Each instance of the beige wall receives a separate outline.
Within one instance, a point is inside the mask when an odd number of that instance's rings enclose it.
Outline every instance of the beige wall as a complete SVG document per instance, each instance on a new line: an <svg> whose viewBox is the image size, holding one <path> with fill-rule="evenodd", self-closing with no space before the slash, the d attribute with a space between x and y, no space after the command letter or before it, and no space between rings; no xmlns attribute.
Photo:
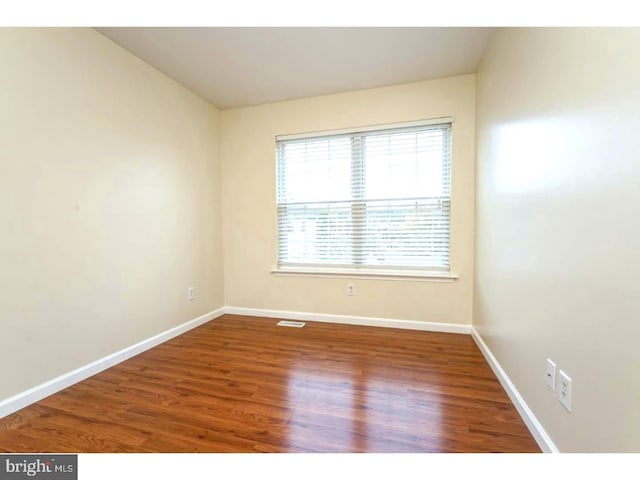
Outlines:
<svg viewBox="0 0 640 480"><path fill-rule="evenodd" d="M475 91L473 74L458 77L366 90L222 111L221 147L223 188L223 218L226 306L284 310L467 324L471 321L472 300L474 169L474 121ZM434 118L453 115L452 240L452 271L460 276L454 283L403 281L355 280L356 295L350 298L346 293L347 278L329 278L275 277L269 271L276 263L275 152L275 135L290 134Z"/></svg>
<svg viewBox="0 0 640 480"><path fill-rule="evenodd" d="M1 400L224 305L223 296L219 195L218 114L216 109L91 29L0 29L0 238L0 363L2 367ZM197 300L188 303L185 296L189 285L197 288Z"/></svg>
<svg viewBox="0 0 640 480"><path fill-rule="evenodd" d="M473 322L524 398L561 451L640 451L640 349L637 342L640 337L640 160L640 29L508 29L495 34L478 73L477 103L478 173L477 180L476 283ZM568 414L545 384L545 361L548 356L573 379L573 412Z"/></svg>

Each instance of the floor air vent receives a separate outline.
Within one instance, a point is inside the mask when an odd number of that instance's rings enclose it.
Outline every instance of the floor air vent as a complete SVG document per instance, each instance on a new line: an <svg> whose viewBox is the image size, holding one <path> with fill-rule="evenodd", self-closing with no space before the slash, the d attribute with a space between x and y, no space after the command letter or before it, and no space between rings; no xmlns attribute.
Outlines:
<svg viewBox="0 0 640 480"><path fill-rule="evenodd" d="M276 324L279 326L284 326L289 327L300 328L304 326L305 322L292 321L288 321L282 320L284 321L280 321Z"/></svg>

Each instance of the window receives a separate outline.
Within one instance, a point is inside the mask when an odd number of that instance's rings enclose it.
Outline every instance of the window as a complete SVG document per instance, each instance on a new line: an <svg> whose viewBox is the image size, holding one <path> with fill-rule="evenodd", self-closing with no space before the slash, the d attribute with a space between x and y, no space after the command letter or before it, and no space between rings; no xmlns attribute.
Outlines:
<svg viewBox="0 0 640 480"><path fill-rule="evenodd" d="M450 263L450 167L451 121L445 123L409 125L316 135L277 137L278 267L329 267L367 269L419 269L448 272Z"/></svg>

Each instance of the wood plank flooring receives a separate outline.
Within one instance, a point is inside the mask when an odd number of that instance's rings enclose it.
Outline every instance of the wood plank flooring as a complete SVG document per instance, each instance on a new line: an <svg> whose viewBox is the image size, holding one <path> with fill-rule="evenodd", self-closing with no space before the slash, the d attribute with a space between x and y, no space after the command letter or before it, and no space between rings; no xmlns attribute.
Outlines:
<svg viewBox="0 0 640 480"><path fill-rule="evenodd" d="M226 315L0 420L0 452L533 452L540 451L470 336L463 335L307 322L304 328L277 327L277 320Z"/></svg>

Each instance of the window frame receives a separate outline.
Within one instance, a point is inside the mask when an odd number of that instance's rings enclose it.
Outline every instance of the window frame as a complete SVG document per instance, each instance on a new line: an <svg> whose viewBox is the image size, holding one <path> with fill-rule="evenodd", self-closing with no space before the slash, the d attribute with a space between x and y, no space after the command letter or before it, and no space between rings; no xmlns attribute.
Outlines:
<svg viewBox="0 0 640 480"><path fill-rule="evenodd" d="M275 236L276 244L274 267L269 271L275 276L285 276L331 278L335 277L356 278L378 278L389 280L435 281L449 282L456 280L458 276L454 271L454 260L452 252L453 223L452 219L453 189L453 172L454 168L453 155L454 121L453 117L440 117L429 119L398 123L372 125L346 129L320 131L281 135L275 136L276 166L275 175L276 179L275 212L276 221ZM277 185L278 181L278 151L277 144L282 141L299 140L346 135L358 136L358 134L416 128L450 123L450 135L451 139L449 173L450 177L449 196L450 207L449 218L449 269L439 269L432 267L392 266L357 264L343 266L295 263L295 265L279 264L279 241Z"/></svg>

